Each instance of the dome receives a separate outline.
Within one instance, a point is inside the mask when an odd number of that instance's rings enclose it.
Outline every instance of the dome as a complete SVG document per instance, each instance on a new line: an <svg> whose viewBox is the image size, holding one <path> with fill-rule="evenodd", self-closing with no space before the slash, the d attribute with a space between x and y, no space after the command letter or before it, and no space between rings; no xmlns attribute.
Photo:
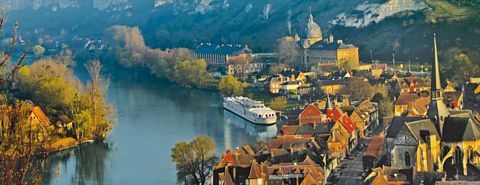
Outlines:
<svg viewBox="0 0 480 185"><path fill-rule="evenodd" d="M313 19L313 15L311 14L310 13L309 23L308 21L307 30L307 38L322 38L322 34L320 26L316 23L315 23Z"/></svg>

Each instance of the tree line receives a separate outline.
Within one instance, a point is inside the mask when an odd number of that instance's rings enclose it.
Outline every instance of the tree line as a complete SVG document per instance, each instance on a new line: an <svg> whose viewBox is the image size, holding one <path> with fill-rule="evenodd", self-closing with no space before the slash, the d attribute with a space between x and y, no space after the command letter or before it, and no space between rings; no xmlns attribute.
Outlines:
<svg viewBox="0 0 480 185"><path fill-rule="evenodd" d="M143 36L138 27L117 26L113 26L106 31L107 38L111 41L112 45L110 52L114 59L122 66L126 68L140 67L144 67L149 69L151 73L158 77L177 83L184 87L194 87L205 88L211 86L213 77L207 72L207 61L195 59L193 53L187 49L183 48L168 49L164 50L158 49L153 49L146 46Z"/></svg>

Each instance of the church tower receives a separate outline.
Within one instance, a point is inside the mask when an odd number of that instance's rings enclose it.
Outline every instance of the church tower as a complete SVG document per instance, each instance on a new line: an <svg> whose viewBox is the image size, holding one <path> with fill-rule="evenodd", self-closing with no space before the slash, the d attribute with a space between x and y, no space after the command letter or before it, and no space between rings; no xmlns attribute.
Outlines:
<svg viewBox="0 0 480 185"><path fill-rule="evenodd" d="M436 38L436 34L434 34L434 61L432 65L431 80L431 102L429 106L427 114L429 119L431 119L436 126L439 131L439 133L443 134L443 128L446 117L448 118L449 112L446 106L443 101L443 98L440 77L440 72L438 58L438 54Z"/></svg>

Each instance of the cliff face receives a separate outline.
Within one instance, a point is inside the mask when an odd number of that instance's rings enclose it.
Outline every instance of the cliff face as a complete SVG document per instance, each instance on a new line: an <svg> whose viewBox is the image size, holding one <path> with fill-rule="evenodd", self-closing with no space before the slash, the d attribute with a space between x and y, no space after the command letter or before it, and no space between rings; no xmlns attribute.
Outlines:
<svg viewBox="0 0 480 185"><path fill-rule="evenodd" d="M342 26L359 28L368 26L373 23L378 23L386 18L402 12L410 11L414 12L421 11L429 7L422 1L418 0L391 0L384 3L372 3L366 2L359 5L352 11L344 13L337 15L335 19L330 22L335 25L342 25Z"/></svg>
<svg viewBox="0 0 480 185"><path fill-rule="evenodd" d="M13 0L12 3L12 8L15 10L38 10L43 8L52 11L56 11L60 9L71 8L84 8L80 5L86 0L28 0ZM128 0L87 0L92 1L93 5L92 9L93 8L100 10L105 10L109 8L118 9L125 8L125 6L130 6Z"/></svg>
<svg viewBox="0 0 480 185"><path fill-rule="evenodd" d="M153 47L167 48L172 47L192 47L201 42L234 43L248 44L252 48L260 52L273 51L277 39L288 34L298 34L304 38L310 11L326 36L332 33L338 38L365 48L368 54L370 50L389 53L393 50L402 50L403 46L418 44L418 39L425 39L433 32L444 33L444 39L456 46L474 39L468 38L479 37L480 32L475 25L479 20L472 19L480 9L480 5L474 4L467 0L455 0L455 5L448 0L321 0L192 0L14 0L13 19L19 21L29 35L48 35L68 39L74 36L91 37L101 37L104 29L116 24L140 27L146 39L147 44ZM404 51L406 56L414 52L424 52L427 47L422 45L419 50ZM462 17L454 21L440 21L446 17ZM478 43L464 44L468 47L477 47ZM457 35L451 31L458 28Z"/></svg>

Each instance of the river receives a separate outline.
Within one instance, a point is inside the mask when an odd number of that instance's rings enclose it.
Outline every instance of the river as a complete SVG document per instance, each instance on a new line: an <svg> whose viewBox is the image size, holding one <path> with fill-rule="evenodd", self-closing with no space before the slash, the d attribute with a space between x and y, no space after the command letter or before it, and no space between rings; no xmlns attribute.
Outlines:
<svg viewBox="0 0 480 185"><path fill-rule="evenodd" d="M42 182L46 184L102 184L107 185L111 184L120 185L143 184L147 185L152 184L173 185L176 181L176 169L170 158L170 151L176 142L190 140L198 135L206 135L214 139L218 156L228 148L234 148L247 143L253 143L258 139L264 139L276 134L277 126L265 127L255 126L232 114L223 110L221 98L217 92L192 89L186 89L164 82L142 82L130 80L122 80L121 82L115 81L111 82L107 98L117 110L117 124L108 139L106 144L98 143L87 145L50 155L45 161Z"/></svg>

